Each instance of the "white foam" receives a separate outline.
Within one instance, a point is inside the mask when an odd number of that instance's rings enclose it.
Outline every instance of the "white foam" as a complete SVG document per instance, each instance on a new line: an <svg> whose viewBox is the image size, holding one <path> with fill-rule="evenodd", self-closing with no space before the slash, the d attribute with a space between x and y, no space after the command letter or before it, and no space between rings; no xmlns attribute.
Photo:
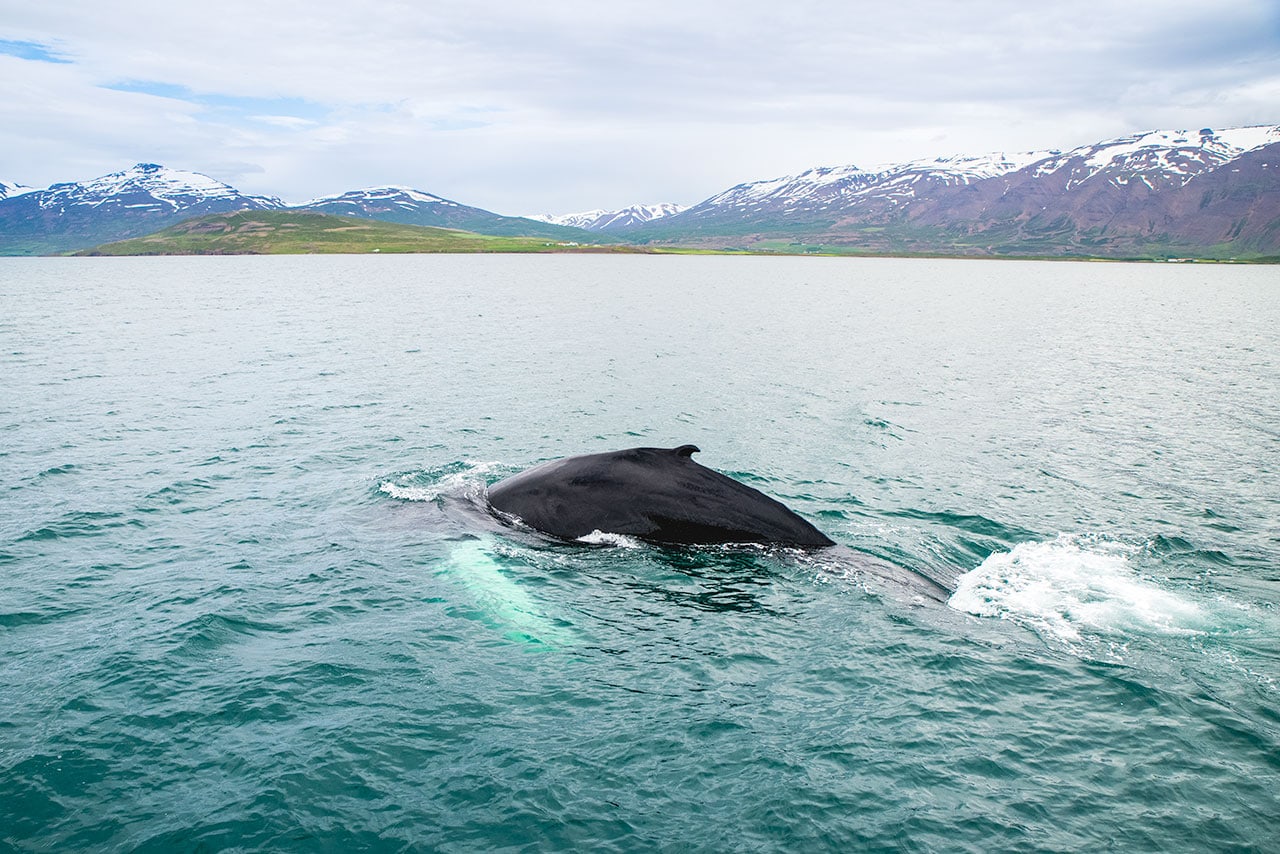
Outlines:
<svg viewBox="0 0 1280 854"><path fill-rule="evenodd" d="M402 475L397 481L391 480L385 481L379 485L379 490L397 499L409 501L432 502L447 494L469 496L478 495L485 487L483 475L498 466L498 462L468 462L466 469L441 476L427 484L404 482L420 479L421 473Z"/></svg>
<svg viewBox="0 0 1280 854"><path fill-rule="evenodd" d="M577 538L578 542L595 545L605 545L631 549L644 548L644 543L634 537L617 533L609 533L596 529L590 533Z"/></svg>
<svg viewBox="0 0 1280 854"><path fill-rule="evenodd" d="M379 490L397 499L411 501L433 501L440 496L443 490L436 486L427 487L417 486L404 486L388 481L380 484Z"/></svg>
<svg viewBox="0 0 1280 854"><path fill-rule="evenodd" d="M1137 548L1088 536L1061 535L1053 541L1018 544L1010 551L991 554L979 567L962 576L947 605L978 616L1004 618L1027 625L1047 637L1070 643L1081 642L1084 633L1106 636L1132 634L1200 634L1208 629L1209 620L1201 606L1142 577L1132 568L1130 560Z"/></svg>

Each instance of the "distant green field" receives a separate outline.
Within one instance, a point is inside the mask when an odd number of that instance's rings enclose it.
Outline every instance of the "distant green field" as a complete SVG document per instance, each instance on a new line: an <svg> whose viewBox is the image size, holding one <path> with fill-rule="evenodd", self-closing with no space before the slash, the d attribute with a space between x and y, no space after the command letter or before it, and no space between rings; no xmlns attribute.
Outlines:
<svg viewBox="0 0 1280 854"><path fill-rule="evenodd" d="M440 228L403 225L367 219L294 211L250 211L197 217L146 236L105 244L75 253L79 255L112 256L158 255L442 253L558 252L575 251L592 252L637 251L626 247L581 246L542 238L491 236Z"/></svg>

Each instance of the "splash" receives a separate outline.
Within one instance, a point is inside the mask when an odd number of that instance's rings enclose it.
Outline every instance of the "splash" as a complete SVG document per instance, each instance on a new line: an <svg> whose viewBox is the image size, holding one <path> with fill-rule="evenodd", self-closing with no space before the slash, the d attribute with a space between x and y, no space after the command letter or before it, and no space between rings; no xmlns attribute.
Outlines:
<svg viewBox="0 0 1280 854"><path fill-rule="evenodd" d="M497 462L463 462L437 471L407 473L381 483L378 490L400 500L419 502L434 502L447 495L460 495L471 497L481 494L485 487L485 475L501 465Z"/></svg>
<svg viewBox="0 0 1280 854"><path fill-rule="evenodd" d="M1138 549L1101 538L1062 534L1053 541L1021 543L1008 552L991 554L980 566L962 576L947 604L952 608L979 616L1008 619L1031 627L1045 637L1074 645L1088 636L1108 636L1138 634L1200 634L1209 630L1211 621L1201 606L1152 582L1134 570L1130 561Z"/></svg>

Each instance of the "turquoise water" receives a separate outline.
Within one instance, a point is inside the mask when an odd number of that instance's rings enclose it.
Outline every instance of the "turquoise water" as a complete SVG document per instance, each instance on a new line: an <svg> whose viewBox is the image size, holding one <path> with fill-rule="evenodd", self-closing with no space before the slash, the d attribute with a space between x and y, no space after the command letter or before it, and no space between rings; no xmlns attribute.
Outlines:
<svg viewBox="0 0 1280 854"><path fill-rule="evenodd" d="M365 258L3 259L0 269L0 847L12 850L788 850L1277 850L1280 827L1280 297L1275 268L923 260L418 256ZM618 538L563 544L499 524L485 509L484 486L543 459L626 446L699 444L699 460L785 501L844 547L814 554L746 548L660 549ZM867 567L876 561L945 580L956 591L947 604L920 602Z"/></svg>

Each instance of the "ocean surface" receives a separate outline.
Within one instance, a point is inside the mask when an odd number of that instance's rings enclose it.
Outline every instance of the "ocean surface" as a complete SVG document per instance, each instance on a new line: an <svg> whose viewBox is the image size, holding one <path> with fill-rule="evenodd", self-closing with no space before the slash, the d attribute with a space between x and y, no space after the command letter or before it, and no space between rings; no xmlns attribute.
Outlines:
<svg viewBox="0 0 1280 854"><path fill-rule="evenodd" d="M0 851L1274 851L1280 849L1280 281L1276 267L899 259L546 256L0 259ZM699 461L784 501L840 544L814 553L746 547L666 549L611 536L556 543L489 513L485 486L540 461L583 452L696 443ZM920 599L892 576L938 578L954 593L945 604Z"/></svg>

